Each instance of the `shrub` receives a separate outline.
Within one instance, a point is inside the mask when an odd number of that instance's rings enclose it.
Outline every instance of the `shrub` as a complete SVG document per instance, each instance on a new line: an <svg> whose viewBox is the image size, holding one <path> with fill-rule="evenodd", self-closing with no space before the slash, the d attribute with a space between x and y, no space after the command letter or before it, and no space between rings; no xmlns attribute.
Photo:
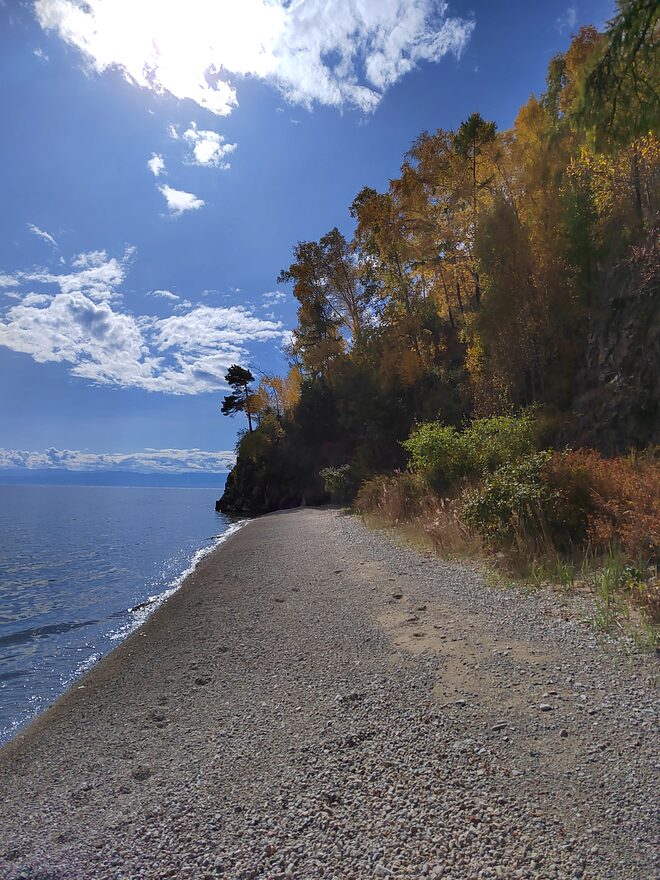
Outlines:
<svg viewBox="0 0 660 880"><path fill-rule="evenodd" d="M431 422L420 425L402 445L409 452L412 468L424 477L431 487L437 490L447 489L463 477L484 475L507 463L512 462L532 453L536 447L536 427L534 418L528 413L518 417L500 416L475 420L460 433L453 428L438 422Z"/></svg>
<svg viewBox="0 0 660 880"><path fill-rule="evenodd" d="M326 490L330 495L333 501L339 504L350 504L354 497L357 490L357 480L350 464L346 464L339 467L326 467L320 471L320 475L324 482Z"/></svg>
<svg viewBox="0 0 660 880"><path fill-rule="evenodd" d="M544 523L548 510L553 504L552 492L542 479L542 471L550 456L550 452L531 454L517 461L503 465L492 474L486 476L479 487L465 494L463 502L462 515L466 523L478 533L486 544L492 547L511 546L528 537L543 534L545 530Z"/></svg>
<svg viewBox="0 0 660 880"><path fill-rule="evenodd" d="M476 474L491 473L501 466L518 460L534 452L536 448L537 433L536 422L531 414L525 413L518 417L506 416L498 416L474 420L460 435L459 441L463 458L469 471Z"/></svg>
<svg viewBox="0 0 660 880"><path fill-rule="evenodd" d="M605 459L593 450L576 450L554 454L544 468L543 479L557 499L557 510L561 512L566 532L570 530L573 541L587 541L598 553L615 546L631 561L657 562L660 555L660 463L650 458L624 458Z"/></svg>
<svg viewBox="0 0 660 880"><path fill-rule="evenodd" d="M420 425L412 432L408 440L403 441L402 445L410 455L410 460L413 470L420 475L436 490L447 488L466 472L460 441L460 436L456 430L439 422L429 422Z"/></svg>
<svg viewBox="0 0 660 880"><path fill-rule="evenodd" d="M374 477L361 485L353 508L362 515L373 515L380 521L391 525L404 526L404 533L416 538L423 534L437 551L444 554L477 554L481 549L479 542L461 520L458 501L439 498L430 491L421 478L415 474L399 472L391 475ZM410 526L410 530L406 530L405 526Z"/></svg>
<svg viewBox="0 0 660 880"><path fill-rule="evenodd" d="M419 516L426 493L425 487L416 475L408 473L396 473L391 475L381 475L366 481L361 485L355 500L354 509L361 514L374 514L392 523L407 522Z"/></svg>

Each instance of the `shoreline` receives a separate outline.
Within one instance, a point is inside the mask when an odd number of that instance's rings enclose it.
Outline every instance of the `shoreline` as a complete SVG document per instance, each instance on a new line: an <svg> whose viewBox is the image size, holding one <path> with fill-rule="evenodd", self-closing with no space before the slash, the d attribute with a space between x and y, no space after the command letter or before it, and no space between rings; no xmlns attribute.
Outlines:
<svg viewBox="0 0 660 880"><path fill-rule="evenodd" d="M144 625L151 615L182 587L188 577L193 574L202 561L220 547L230 537L250 521L247 517L231 517L225 532L209 537L213 542L194 551L187 565L167 583L163 583L161 592L147 597L144 601L126 609L126 619L120 625L104 634L103 640L113 643L108 649L100 653L101 643L90 647L90 655L78 663L61 682L63 689L50 703L29 715L26 708L19 717L9 722L0 731L0 750L14 740L17 735L28 728L39 717L76 686L79 681Z"/></svg>
<svg viewBox="0 0 660 880"><path fill-rule="evenodd" d="M126 624L130 629L126 635L118 639L117 645L92 664L90 668L73 677L68 683L65 690L56 698L54 702L25 723L10 740L0 745L0 775L4 758L4 753L19 741L28 740L38 735L36 729L49 725L51 713L58 715L62 712L66 712L68 702L75 699L77 691L94 688L109 676L102 667L108 662L114 665L120 664L132 657L133 652L137 646L137 639L153 637L151 633L141 632L149 627L150 621L160 612L173 614L173 609L167 607L195 576L201 566L252 520L245 518L231 525L226 532L219 536L214 544L196 551L189 566L180 573L175 580L176 586L170 586L157 596L140 604L135 610L146 612L137 620Z"/></svg>
<svg viewBox="0 0 660 880"><path fill-rule="evenodd" d="M134 878L314 878L429 877L464 880L480 877L521 877L536 880L628 880L653 874L654 693L645 670L636 672L617 665L585 628L565 619L555 600L487 587L475 566L446 562L398 545L338 511L308 508L271 514L250 522L203 559L183 585L132 634L0 751L0 876L5 880L38 876L52 880L130 880Z"/></svg>

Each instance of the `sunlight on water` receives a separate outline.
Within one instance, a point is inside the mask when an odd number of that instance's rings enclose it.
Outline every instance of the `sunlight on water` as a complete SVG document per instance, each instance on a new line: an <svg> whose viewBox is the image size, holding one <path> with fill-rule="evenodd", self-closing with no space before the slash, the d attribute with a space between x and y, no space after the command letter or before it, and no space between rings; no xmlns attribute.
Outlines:
<svg viewBox="0 0 660 880"><path fill-rule="evenodd" d="M242 525L214 511L214 503L221 489L120 488L116 487L0 486L0 742L11 738L19 727L59 696L66 687L139 626L177 588L205 555Z"/></svg>

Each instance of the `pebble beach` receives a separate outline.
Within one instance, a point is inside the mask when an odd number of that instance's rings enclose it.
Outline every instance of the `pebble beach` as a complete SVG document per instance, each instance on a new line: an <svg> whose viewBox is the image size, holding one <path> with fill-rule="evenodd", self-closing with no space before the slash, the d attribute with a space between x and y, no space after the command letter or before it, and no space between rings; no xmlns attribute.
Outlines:
<svg viewBox="0 0 660 880"><path fill-rule="evenodd" d="M645 880L658 876L656 661L652 656L632 657L597 635L589 619L589 600L494 586L478 565L447 561L411 548L337 510L305 509L273 514L248 523L202 562L179 590L132 635L0 751L0 877L9 880L133 880L140 878L228 878L240 880L409 878L567 880Z"/></svg>

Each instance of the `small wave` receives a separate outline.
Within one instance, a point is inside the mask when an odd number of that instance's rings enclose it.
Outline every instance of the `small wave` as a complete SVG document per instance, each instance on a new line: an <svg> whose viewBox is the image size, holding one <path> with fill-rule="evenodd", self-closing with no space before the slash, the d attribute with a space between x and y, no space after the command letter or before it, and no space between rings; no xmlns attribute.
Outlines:
<svg viewBox="0 0 660 880"><path fill-rule="evenodd" d="M64 682L66 684L82 675L90 669L103 656L97 652L92 654L85 660L79 663L70 679L69 679Z"/></svg>
<svg viewBox="0 0 660 880"><path fill-rule="evenodd" d="M11 672L0 673L0 682L13 680L21 677L28 676L32 674L30 670L20 670Z"/></svg>
<svg viewBox="0 0 660 880"><path fill-rule="evenodd" d="M83 627L98 624L99 620L89 620L87 621L74 621L48 625L40 627L35 627L22 630L0 637L0 646L10 646L28 643L34 640L53 635L58 635L71 630Z"/></svg>

